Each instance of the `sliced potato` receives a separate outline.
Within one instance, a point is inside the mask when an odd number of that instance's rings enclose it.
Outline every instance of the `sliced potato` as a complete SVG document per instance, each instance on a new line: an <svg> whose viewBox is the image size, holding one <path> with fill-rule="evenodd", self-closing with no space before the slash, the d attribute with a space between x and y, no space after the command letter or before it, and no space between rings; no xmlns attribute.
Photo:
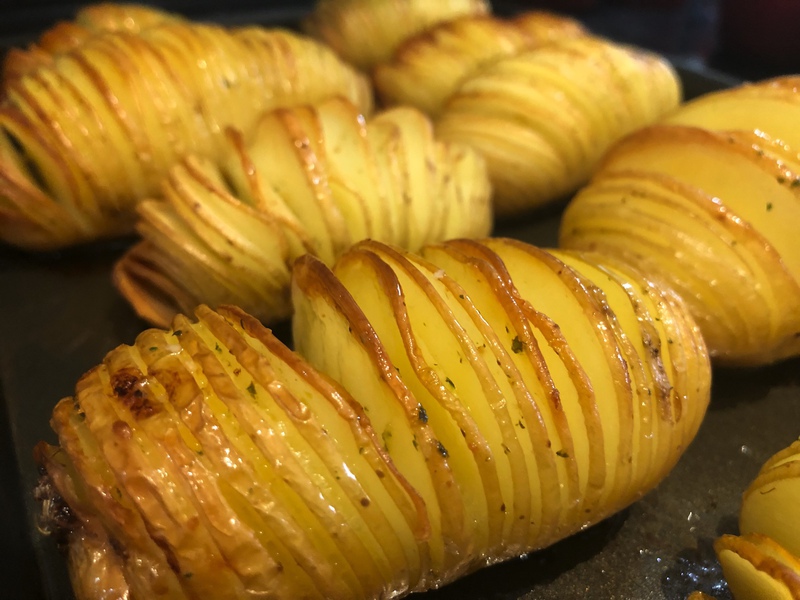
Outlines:
<svg viewBox="0 0 800 600"><path fill-rule="evenodd" d="M491 191L483 159L472 149L434 139L430 120L412 108L398 108L379 115L368 126L355 105L340 97L317 105L275 110L265 115L247 136L231 129L225 137L229 155L219 163L190 156L174 167L162 187L162 200L142 202L137 229L146 240L129 251L115 267L115 284L144 319L165 325L178 310L188 312L202 301L214 306L233 302L267 322L289 317L289 273L294 259L309 251L330 265L352 242L369 238L395 243L413 249L448 236L483 236L491 230Z"/></svg>
<svg viewBox="0 0 800 600"><path fill-rule="evenodd" d="M324 41L341 56L361 69L368 70L391 57L396 47L406 39L436 23L464 15L488 13L491 5L485 0L442 0L435 2L423 0L392 0L388 2L375 2L371 0L317 0L313 11L304 21L304 30Z"/></svg>

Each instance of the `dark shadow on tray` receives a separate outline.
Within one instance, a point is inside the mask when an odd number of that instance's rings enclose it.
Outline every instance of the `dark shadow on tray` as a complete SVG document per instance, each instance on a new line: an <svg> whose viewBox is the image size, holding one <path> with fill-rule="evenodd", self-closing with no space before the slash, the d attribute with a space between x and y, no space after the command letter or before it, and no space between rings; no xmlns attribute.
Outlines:
<svg viewBox="0 0 800 600"><path fill-rule="evenodd" d="M771 365L762 367L715 367L713 371L713 396L709 411L726 409L742 404L752 403L761 399L776 388L800 386L800 356Z"/></svg>
<svg viewBox="0 0 800 600"><path fill-rule="evenodd" d="M543 585L554 581L562 574L600 553L617 534L628 516L629 511L625 510L588 529L543 550L478 571L439 590L426 593L425 600L462 600L466 598L480 598L484 600L515 600L524 594L535 589L537 585Z"/></svg>
<svg viewBox="0 0 800 600"><path fill-rule="evenodd" d="M83 269L94 266L104 266L110 264L122 255L138 238L131 236L126 237L90 242L58 250L40 251L32 251L19 248L0 242L0 267L4 263L24 264L34 268L48 268L63 273L71 269Z"/></svg>

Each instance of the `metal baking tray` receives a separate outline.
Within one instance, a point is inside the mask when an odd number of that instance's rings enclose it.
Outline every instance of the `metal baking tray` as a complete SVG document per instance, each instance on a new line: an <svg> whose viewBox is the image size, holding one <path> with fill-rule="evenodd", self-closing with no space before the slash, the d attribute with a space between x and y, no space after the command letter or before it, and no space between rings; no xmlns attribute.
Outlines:
<svg viewBox="0 0 800 600"><path fill-rule="evenodd" d="M721 533L736 533L740 495L767 457L800 435L800 360L795 359L767 369L715 370L711 407L699 434L670 476L655 490L621 513L548 549L476 573L438 591L417 596L422 600L499 600L528 599L681 600L698 588L723 600L730 600L712 549L712 542ZM70 394L79 377L118 344L130 343L145 326L111 286L110 267L132 240L121 240L42 255L30 255L0 244L0 515L0 598L66 600L72 597L64 563L53 539L41 534L37 527L38 507L32 495L38 476L32 457L32 446L41 439L55 441L47 423L55 401ZM515 222L499 223L495 233L546 246L556 245L560 206ZM677 61L687 98L733 84L730 78ZM258 13L261 22L286 22L287 14L296 19L297 13L276 10ZM285 324L275 329L285 340L289 330Z"/></svg>

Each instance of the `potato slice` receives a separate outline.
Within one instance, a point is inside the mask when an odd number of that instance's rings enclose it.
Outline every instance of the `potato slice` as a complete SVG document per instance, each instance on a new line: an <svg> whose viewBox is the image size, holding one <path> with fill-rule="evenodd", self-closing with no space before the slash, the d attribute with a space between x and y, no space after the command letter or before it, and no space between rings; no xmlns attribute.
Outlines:
<svg viewBox="0 0 800 600"><path fill-rule="evenodd" d="M525 547L531 514L531 495L525 456L517 434L523 416L514 402L508 401L500 386L507 379L497 358L491 354L483 356L487 345L482 334L474 326L455 295L441 280L441 270L405 252L398 252L382 244L367 241L358 247L374 253L392 269L402 289L406 302L411 308L408 312L409 321L429 367L477 422L496 423L495 427L481 426L481 433L488 443L499 481L502 505L494 505L488 500L489 539L480 539L477 544L487 547L487 552L496 556L505 553L516 555Z"/></svg>
<svg viewBox="0 0 800 600"><path fill-rule="evenodd" d="M687 301L708 342L713 357L724 363L765 364L800 352L800 339L795 334L800 328L800 255L793 240L791 223L800 218L800 189L781 154L782 149L768 140L758 141L750 134L723 134L681 126L657 126L630 136L608 155L594 183L579 194L566 211L560 234L562 246L600 251L621 257L673 287Z"/></svg>
<svg viewBox="0 0 800 600"><path fill-rule="evenodd" d="M324 151L329 183L335 200L342 213L352 241L375 237L379 239L394 239L393 233L397 222L398 205L387 202L379 180L374 154L369 141L363 116L347 101L339 99L319 105L316 109L320 123L323 143L319 145Z"/></svg>
<svg viewBox="0 0 800 600"><path fill-rule="evenodd" d="M767 535L779 543L796 556L800 556L800 521L797 517L796 507L800 493L800 460L792 460L762 471L745 492L743 496L739 522L741 533L757 533Z"/></svg>
<svg viewBox="0 0 800 600"><path fill-rule="evenodd" d="M294 337L298 349L314 366L354 391L354 397L364 408L375 430L380 433L387 451L399 469L424 499L430 523L430 535L420 542L421 560L427 553L430 563L424 571L420 586L431 577L451 572L458 564L462 550L471 546L472 531L467 530L461 489L454 479L449 457L440 452L440 445L431 427L425 410L400 377L382 342L350 294L325 266L317 260L309 256L299 259L294 269L293 292L295 315L293 322Z"/></svg>
<svg viewBox="0 0 800 600"><path fill-rule="evenodd" d="M502 56L511 56L532 43L532 38L513 23L505 21L486 15L471 15L440 23L415 36L407 38L398 48L391 59L375 67L373 74L376 89L386 105L412 105L430 115L437 114L462 78L482 65Z"/></svg>
<svg viewBox="0 0 800 600"><path fill-rule="evenodd" d="M800 597L800 573L797 560L773 545L767 538L747 536L741 537L726 535L716 541L715 548L720 560L729 587L737 600L794 600Z"/></svg>
<svg viewBox="0 0 800 600"><path fill-rule="evenodd" d="M535 310L548 316L559 328L577 363L585 373L592 390L590 404L584 406L576 402L563 405L568 414L574 439L582 440L579 469L582 485L594 480L598 458L604 460L606 481L602 488L602 503L621 503L635 473L638 457L634 452L634 445L638 407L634 400L629 371L611 321L614 317L602 306L600 292L589 281L550 254L511 240L487 240L487 244L501 258L518 293ZM569 380L556 382L558 389L569 386ZM585 421L582 428L577 425Z"/></svg>
<svg viewBox="0 0 800 600"><path fill-rule="evenodd" d="M301 432L327 465L338 483L359 511L380 547L372 550L378 556L386 554L388 571L384 572L387 588L395 590L408 588L409 581L417 581L421 574L421 566L415 538L427 524L421 498L389 460L381 439L370 426L367 416L345 391L309 368L298 356L291 352L255 319L239 309L222 309L222 315L230 321L228 325L213 311L204 307L197 310L202 323L219 337L228 341L239 324L250 349L241 344L225 343L237 356L236 346L245 348L241 351L241 365L253 364L257 354L269 356L275 381L280 381L294 394L298 402L296 406L288 406L287 414L294 418Z"/></svg>
<svg viewBox="0 0 800 600"><path fill-rule="evenodd" d="M347 253L337 264L334 272L370 321L399 374L421 406L420 410L435 436L438 451L447 458L464 498L465 518L470 525L470 533L474 536L476 550L482 557L484 550L479 544L483 540L497 541L501 538L505 507L495 460L489 444L477 425L477 419L460 400L446 380L441 379L429 363L422 341L411 315L416 309L390 267L373 254L359 246ZM382 315L392 314L391 320L382 320Z"/></svg>

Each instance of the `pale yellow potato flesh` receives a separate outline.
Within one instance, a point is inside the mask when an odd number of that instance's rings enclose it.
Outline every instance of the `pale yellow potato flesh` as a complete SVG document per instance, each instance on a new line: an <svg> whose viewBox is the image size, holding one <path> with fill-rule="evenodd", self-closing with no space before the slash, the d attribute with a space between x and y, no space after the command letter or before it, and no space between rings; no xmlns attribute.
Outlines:
<svg viewBox="0 0 800 600"><path fill-rule="evenodd" d="M731 130L754 131L764 132L769 138L787 144L796 157L800 150L800 93L788 94L783 99L760 88L751 88L744 87L706 95L686 104L678 112L665 118L663 123L699 127L727 131Z"/></svg>
<svg viewBox="0 0 800 600"><path fill-rule="evenodd" d="M796 556L800 556L800 522L796 509L800 493L800 460L792 460L762 472L748 488L743 496L740 517L740 529L742 533L759 533L771 537Z"/></svg>
<svg viewBox="0 0 800 600"><path fill-rule="evenodd" d="M435 436L441 453L446 456L460 486L466 512L465 517L477 543L500 539L504 517L501 484L489 444L478 429L478 417L472 414L447 387L447 381L438 377L425 360L419 336L410 321L415 307L398 285L393 272L366 253L359 254L350 252L337 263L335 273L369 320L401 377L420 404ZM381 320L381 315L392 314L392 321ZM408 306L408 312L398 310L401 306Z"/></svg>

